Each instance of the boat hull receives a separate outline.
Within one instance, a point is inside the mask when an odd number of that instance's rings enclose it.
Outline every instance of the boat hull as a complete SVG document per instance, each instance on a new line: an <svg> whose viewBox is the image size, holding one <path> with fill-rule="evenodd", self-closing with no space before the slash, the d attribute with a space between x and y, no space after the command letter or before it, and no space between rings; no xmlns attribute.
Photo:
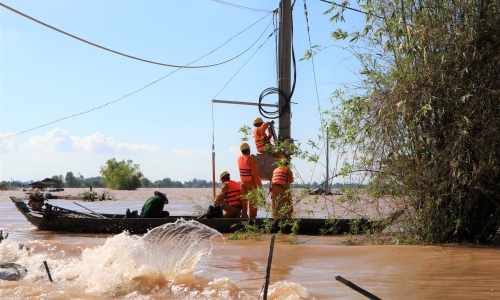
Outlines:
<svg viewBox="0 0 500 300"><path fill-rule="evenodd" d="M104 214L92 216L82 213L51 213L32 211L21 198L14 197L10 197L18 209L26 218L29 222L40 230L83 233L101 233L116 234L125 231L134 234L142 234L153 228L166 224L175 222L181 218L188 220L195 220L222 233L232 233L244 227L242 223L249 222L253 225L263 226L273 220L262 218L252 220L240 218L215 218L207 219L190 216L172 216L165 218L127 218L123 215ZM329 228L334 229L329 232L336 234L341 234L349 231L353 220L347 219L336 219L330 226L326 219L308 218L298 219L299 225L298 234L315 235L321 234ZM270 232L275 232L279 231L285 233L291 232L291 226L286 226L282 228L278 226L274 226ZM367 220L357 220L356 224L366 226L370 226L373 224Z"/></svg>

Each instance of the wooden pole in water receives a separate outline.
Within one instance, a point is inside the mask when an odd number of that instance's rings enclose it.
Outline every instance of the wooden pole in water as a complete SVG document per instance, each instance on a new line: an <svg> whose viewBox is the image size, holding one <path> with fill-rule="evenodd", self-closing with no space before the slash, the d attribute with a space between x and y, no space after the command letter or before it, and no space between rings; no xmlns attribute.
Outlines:
<svg viewBox="0 0 500 300"><path fill-rule="evenodd" d="M216 190L215 173L215 157L214 142L212 145L212 182L213 196L214 201L216 197Z"/></svg>
<svg viewBox="0 0 500 300"><path fill-rule="evenodd" d="M48 265L46 261L43 261L43 262L45 266L46 271L48 275L50 282L53 282L50 272Z"/></svg>
<svg viewBox="0 0 500 300"><path fill-rule="evenodd" d="M340 276L335 276L335 279L340 282L346 285L352 289L360 293L370 299L375 300L381 300L380 298L374 295L363 289L351 282L347 280Z"/></svg>
<svg viewBox="0 0 500 300"><path fill-rule="evenodd" d="M268 285L269 287L270 278L271 262L272 264L273 251L274 247L275 235L273 234L271 238L270 248L268 258L268 262L266 272L266 279L263 294L263 299L265 300L267 299Z"/></svg>
<svg viewBox="0 0 500 300"><path fill-rule="evenodd" d="M330 189L329 186L329 180L330 182L329 175L329 131L327 126L326 141L326 174L325 189L325 193L328 194L329 194Z"/></svg>

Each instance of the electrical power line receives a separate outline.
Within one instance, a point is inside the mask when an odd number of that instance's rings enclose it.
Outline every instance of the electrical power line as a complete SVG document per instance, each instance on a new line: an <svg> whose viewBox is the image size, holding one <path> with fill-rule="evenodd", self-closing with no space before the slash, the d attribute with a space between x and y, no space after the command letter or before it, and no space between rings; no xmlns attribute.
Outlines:
<svg viewBox="0 0 500 300"><path fill-rule="evenodd" d="M274 33L274 31L272 32L264 42L265 43L262 43L252 55L242 66L230 79L222 88L213 98L214 100L222 91L232 80L241 70L250 60L260 49L269 39Z"/></svg>
<svg viewBox="0 0 500 300"><path fill-rule="evenodd" d="M0 136L0 141L31 131L53 124L61 121L67 119L88 113L95 110L99 109L114 103L133 95L158 82L168 77L183 68L180 67L165 76L152 82L137 90L128 94L117 99L86 111L78 113L58 119L54 121L47 123L16 133L1 137ZM231 40L237 36L244 32L264 18L262 18L256 22L242 31L236 34L223 44L210 52L193 61L186 65L186 66L196 62L217 50L226 44ZM262 37L269 27L273 20L272 18L271 20L265 29L257 39L245 52L252 48ZM261 48L263 44L262 43L257 50ZM270 35L266 41L269 39ZM256 54L254 53L252 57Z"/></svg>
<svg viewBox="0 0 500 300"><path fill-rule="evenodd" d="M212 0L212 1L229 6L240 9L256 12L273 12L269 10L268 10L253 8L239 5L223 1L219 0Z"/></svg>
<svg viewBox="0 0 500 300"><path fill-rule="evenodd" d="M303 0L304 4L304 10L306 22L307 31L308 37L309 47L311 50L309 51L312 51L312 46L310 32L309 24L308 19L308 12L306 2L306 0ZM320 103L318 91L316 75L315 68L314 60L314 56L315 55L311 54L311 60L313 72L313 74L315 86L316 95L318 104L318 109L320 105ZM321 112L320 114L320 119L321 117Z"/></svg>
<svg viewBox="0 0 500 300"><path fill-rule="evenodd" d="M366 15L372 15L378 18L382 18L383 19L385 17L375 15L371 13L362 11L357 9L352 8L344 5L345 4L338 4L332 1L320 0L318 1L320 1L334 5L345 9L351 10L357 12L362 13Z"/></svg>
<svg viewBox="0 0 500 300"><path fill-rule="evenodd" d="M273 30L273 31L267 38L257 49L243 65L238 70L228 81L219 91L213 98L214 100L225 88L234 78L262 47L271 37L274 33L275 34L276 30ZM213 154L215 150L215 126L214 115L214 111L213 106L214 108L214 103L212 102L212 150Z"/></svg>
<svg viewBox="0 0 500 300"><path fill-rule="evenodd" d="M243 54L251 48L247 49L241 53L234 57L225 61L214 64L197 66L181 65L176 65L156 62L140 58L126 54L101 46L78 37L61 30L38 20L29 16L10 7L0 2L0 6L1 6L18 14L33 21L49 28L63 34L85 43L106 51L122 56L143 62L163 66L177 68L205 68L217 66L227 63L237 58ZM261 20L268 16L266 14ZM272 13L272 10L268 14Z"/></svg>

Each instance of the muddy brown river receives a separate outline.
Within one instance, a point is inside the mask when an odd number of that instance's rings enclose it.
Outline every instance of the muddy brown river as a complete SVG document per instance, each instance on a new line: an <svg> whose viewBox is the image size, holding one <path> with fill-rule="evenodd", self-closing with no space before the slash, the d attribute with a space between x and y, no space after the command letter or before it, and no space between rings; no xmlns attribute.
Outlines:
<svg viewBox="0 0 500 300"><path fill-rule="evenodd" d="M158 245L144 237L125 234L110 235L59 233L40 231L28 223L10 200L9 196L25 197L23 191L0 191L0 229L10 236L0 244L0 263L11 262L25 266L29 273L20 281L0 281L0 299L259 299L264 284L271 236L263 236L258 240L229 240L227 234L210 233L209 239L203 228L197 228L189 238L178 233ZM271 272L268 299L368 299L362 295L336 280L335 276L339 275L382 299L500 299L500 248L491 246L429 245L408 246L404 245L377 245L345 246L345 236L300 236L296 239L286 235L276 236ZM140 189L136 191L107 191L117 200L96 202L76 202L94 211L104 213L124 213L127 208L140 211L143 203L153 193L153 189ZM166 208L172 215L191 214L195 212L195 205L207 206L212 189L182 189L159 189L171 199ZM85 211L70 200L49 200L52 204L79 211ZM297 208L300 213L321 217L326 212L305 205ZM67 189L62 192L54 192L55 195L78 195L84 189ZM54 282L49 281L43 262L47 262ZM265 212L259 212L258 217L266 217ZM19 249L19 243L25 244L23 250ZM93 189L101 194L103 189Z"/></svg>

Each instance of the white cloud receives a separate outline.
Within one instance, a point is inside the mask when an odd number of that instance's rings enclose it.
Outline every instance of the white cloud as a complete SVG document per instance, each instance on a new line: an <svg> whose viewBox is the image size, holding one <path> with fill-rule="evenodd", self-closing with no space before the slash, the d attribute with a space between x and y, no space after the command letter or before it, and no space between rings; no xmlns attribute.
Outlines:
<svg viewBox="0 0 500 300"><path fill-rule="evenodd" d="M195 150L191 149L178 149L174 148L172 151L174 154L185 157L193 157L195 154Z"/></svg>
<svg viewBox="0 0 500 300"><path fill-rule="evenodd" d="M8 132L4 134L0 134L0 153L2 153L11 152L16 150L18 144L17 137L15 136L9 138L5 138L7 137L16 134L11 132Z"/></svg>
<svg viewBox="0 0 500 300"><path fill-rule="evenodd" d="M55 129L42 136L35 136L30 138L28 142L28 146L35 148L41 149L46 151L63 152L68 152L73 151L72 146L72 141L71 137L67 131L63 129Z"/></svg>
<svg viewBox="0 0 500 300"><path fill-rule="evenodd" d="M106 138L102 133L97 132L92 135L86 136L82 138L77 137L73 137L73 148L80 152L93 153L111 153L115 152L114 147L116 144L114 138Z"/></svg>
<svg viewBox="0 0 500 300"><path fill-rule="evenodd" d="M241 154L240 147L235 145L231 145L229 149L229 152L239 156Z"/></svg>
<svg viewBox="0 0 500 300"><path fill-rule="evenodd" d="M114 148L117 153L127 154L129 153L134 154L146 152L151 152L160 151L162 147L158 146L154 146L142 144L141 145L137 144L121 143L117 143L115 147Z"/></svg>
<svg viewBox="0 0 500 300"><path fill-rule="evenodd" d="M135 154L149 152L161 151L161 147L155 145L133 144L122 142L118 142L112 137L105 137L102 133L98 132L88 136L83 137L71 136L65 129L54 129L46 134L45 136L35 136L29 139L28 145L31 147L40 149L51 152L70 152L93 153L106 153L129 154Z"/></svg>

